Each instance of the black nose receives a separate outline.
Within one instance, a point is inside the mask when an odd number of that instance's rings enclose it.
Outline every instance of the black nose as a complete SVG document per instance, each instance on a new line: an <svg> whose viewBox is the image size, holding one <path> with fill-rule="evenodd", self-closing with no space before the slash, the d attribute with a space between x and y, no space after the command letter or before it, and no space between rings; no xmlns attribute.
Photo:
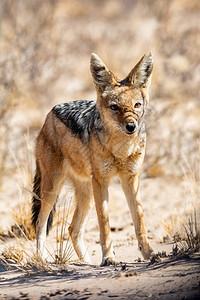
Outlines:
<svg viewBox="0 0 200 300"><path fill-rule="evenodd" d="M130 123L126 125L126 128L128 132L133 133L135 131L136 127L137 126L133 123Z"/></svg>

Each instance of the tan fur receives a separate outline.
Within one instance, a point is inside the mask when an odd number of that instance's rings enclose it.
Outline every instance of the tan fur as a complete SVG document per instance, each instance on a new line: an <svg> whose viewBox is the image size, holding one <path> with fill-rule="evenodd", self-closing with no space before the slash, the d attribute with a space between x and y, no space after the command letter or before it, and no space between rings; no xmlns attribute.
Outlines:
<svg viewBox="0 0 200 300"><path fill-rule="evenodd" d="M152 68L149 72L144 71L145 64L152 64L152 54L146 54L129 74L125 81L120 83L97 56L93 54L91 60L91 70L97 91L97 104L105 129L96 135L92 134L89 143L84 143L51 112L49 113L37 139L36 148L36 157L41 173L41 208L36 225L37 241L37 251L42 256L45 250L46 221L65 180L69 180L74 186L77 205L69 231L76 252L81 260L89 263L90 259L83 242L83 234L87 216L91 206L92 196L94 196L100 231L100 242L102 249L102 265L109 265L115 261L112 243L108 212L108 187L112 176L119 176L132 216L139 247L145 259L149 259L153 252L148 242L140 196L139 185L139 174L145 154L146 137L140 126L144 120L144 115L148 100L148 90ZM126 129L127 124L134 124L138 127L134 134L127 134ZM121 108L116 114L109 107L113 104ZM142 100L142 112L133 106ZM96 76L96 69L100 68L101 82Z"/></svg>

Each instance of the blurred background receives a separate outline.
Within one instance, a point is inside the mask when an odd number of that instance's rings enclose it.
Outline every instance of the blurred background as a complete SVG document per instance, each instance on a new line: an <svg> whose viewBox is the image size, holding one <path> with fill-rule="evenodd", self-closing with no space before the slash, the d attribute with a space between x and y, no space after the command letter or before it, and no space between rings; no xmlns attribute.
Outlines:
<svg viewBox="0 0 200 300"><path fill-rule="evenodd" d="M27 190L31 191L32 178L34 173L34 141L47 113L55 104L80 99L96 99L96 93L94 89L89 68L90 54L93 52L99 55L105 63L119 78L123 79L145 52L153 51L154 62L149 111L147 117L148 140L146 156L142 174L142 190L148 223L152 222L152 210L156 215L158 207L164 210L160 217L165 224L165 230L169 233L173 230L169 218L185 209L189 201L199 203L200 153L199 147L200 127L200 0L194 0L83 0L33 0L1 0L0 5L0 195L0 220L9 215L10 209L15 207L17 201L22 200ZM29 191L27 198L32 199ZM155 217L155 225L159 219Z"/></svg>

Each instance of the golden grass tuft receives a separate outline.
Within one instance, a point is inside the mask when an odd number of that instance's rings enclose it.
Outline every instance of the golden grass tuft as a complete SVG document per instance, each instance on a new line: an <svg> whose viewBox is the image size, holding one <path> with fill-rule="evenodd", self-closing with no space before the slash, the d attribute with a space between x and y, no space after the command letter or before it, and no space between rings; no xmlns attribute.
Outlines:
<svg viewBox="0 0 200 300"><path fill-rule="evenodd" d="M27 202L23 201L25 202L20 202L12 213L14 222L14 225L12 225L10 230L9 232L11 236L24 237L25 235L27 239L31 240L35 239L35 233L34 229L32 225L31 218L32 215L31 210L31 206L30 202L31 201Z"/></svg>
<svg viewBox="0 0 200 300"><path fill-rule="evenodd" d="M51 273L52 271L52 267L50 263L46 261L35 255L31 255L28 259L26 263L22 267L23 271L24 271L29 274L34 273L42 273L40 272Z"/></svg>
<svg viewBox="0 0 200 300"><path fill-rule="evenodd" d="M146 172L148 177L151 178L159 177L160 176L164 176L165 174L165 172L162 166L157 163L155 163L149 168L148 168Z"/></svg>
<svg viewBox="0 0 200 300"><path fill-rule="evenodd" d="M10 260L16 263L21 263L23 261L24 257L24 253L22 248L21 247L17 247L12 246L5 248L3 252L2 251L2 256L3 256L5 260Z"/></svg>

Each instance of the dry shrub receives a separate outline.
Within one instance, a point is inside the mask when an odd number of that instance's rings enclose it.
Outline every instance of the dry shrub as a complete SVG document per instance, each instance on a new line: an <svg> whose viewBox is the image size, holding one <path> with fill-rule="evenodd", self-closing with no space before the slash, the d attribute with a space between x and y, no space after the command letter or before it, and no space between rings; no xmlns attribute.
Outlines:
<svg viewBox="0 0 200 300"><path fill-rule="evenodd" d="M186 254L191 254L199 251L200 249L200 230L198 225L197 218L196 210L194 210L194 212L190 214L189 218L187 223L182 223L183 231L182 233L177 233L174 237L175 246L173 248L173 255L178 255L188 253Z"/></svg>
<svg viewBox="0 0 200 300"><path fill-rule="evenodd" d="M200 247L200 190L200 159L199 161L200 153L200 144L198 141L197 145L198 151L196 151L197 155L192 161L188 158L183 157L182 170L184 175L183 178L185 186L185 191L184 191L187 196L187 203L184 203L184 210L183 210L176 214L171 215L165 222L165 228L168 235L171 236L175 244L173 252L175 253L179 253L185 252L190 253L194 252L199 251Z"/></svg>

